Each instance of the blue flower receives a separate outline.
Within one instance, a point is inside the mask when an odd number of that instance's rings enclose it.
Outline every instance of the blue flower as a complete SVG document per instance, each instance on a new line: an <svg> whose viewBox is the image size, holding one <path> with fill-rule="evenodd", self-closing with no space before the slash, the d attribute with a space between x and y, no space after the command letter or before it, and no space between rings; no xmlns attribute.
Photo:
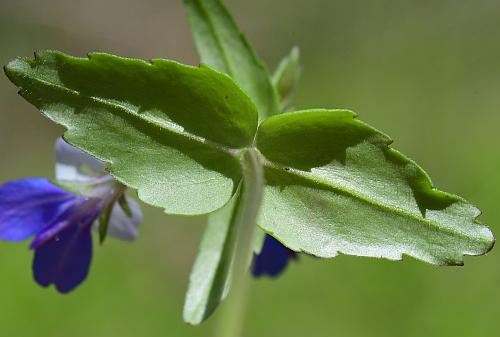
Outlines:
<svg viewBox="0 0 500 337"><path fill-rule="evenodd" d="M252 274L256 277L267 275L273 277L277 276L284 271L288 264L290 259L297 259L297 253L284 246L280 242L270 235L266 234L261 252L258 255L254 255L252 266Z"/></svg>
<svg viewBox="0 0 500 337"><path fill-rule="evenodd" d="M99 219L108 218L107 227L107 234L120 239L130 241L136 238L138 225L142 220L142 214L136 202L124 196L125 187L117 182L109 175L105 173L103 163L59 139L56 143L56 181L52 182L43 178L29 178L12 181L0 186L0 240L16 242L25 240L34 236L30 246L35 252L33 263L33 275L36 282L45 287L54 284L59 292L66 293L72 290L86 278L92 257L92 242L91 229L99 227Z"/></svg>

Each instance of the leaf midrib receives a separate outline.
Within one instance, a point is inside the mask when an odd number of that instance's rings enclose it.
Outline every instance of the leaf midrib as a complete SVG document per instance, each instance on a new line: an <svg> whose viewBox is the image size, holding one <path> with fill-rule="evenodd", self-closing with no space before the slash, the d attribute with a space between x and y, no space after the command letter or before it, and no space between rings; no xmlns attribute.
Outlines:
<svg viewBox="0 0 500 337"><path fill-rule="evenodd" d="M98 104L110 107L112 109L117 109L122 111L129 115L141 120L153 126L158 127L171 133L182 136L188 139L192 140L216 150L222 151L233 156L233 157L237 158L242 148L232 148L202 137L198 136L187 131L182 126L177 124L182 130L181 132L178 128L170 127L164 124L161 124L145 117L140 113L134 112L119 104L113 103L107 99L87 95L83 94L79 91L53 83L35 76L28 76L33 80L43 85L56 91L59 91L70 94L77 97L83 97ZM29 94L31 92L20 86L20 93L25 92ZM169 123L176 124L172 122L166 121ZM111 110L110 113L114 113Z"/></svg>
<svg viewBox="0 0 500 337"><path fill-rule="evenodd" d="M224 47L220 40L219 34L215 27L215 26L206 9L203 5L202 1L195 0L198 4L201 12L204 17L206 20L210 29L211 33L213 33L214 40L217 42L217 48L221 54L222 55L225 66L228 73L231 77L234 75L234 70Z"/></svg>
<svg viewBox="0 0 500 337"><path fill-rule="evenodd" d="M283 173L299 177L323 186L329 189L332 189L349 196L354 199L359 200L367 204L381 209L389 213L392 213L407 218L411 219L422 225L434 227L440 231L454 236L458 236L465 239L469 239L471 235L452 229L452 228L440 226L440 224L424 218L419 217L412 213L404 209L384 204L385 203L375 201L361 194L355 190L347 188L341 185L337 185L327 180L318 177L314 177L307 173L307 172L274 163L270 161L262 155L265 158L261 162L267 167L274 170L278 170ZM486 238L481 236L475 238L484 243L488 244L491 242Z"/></svg>

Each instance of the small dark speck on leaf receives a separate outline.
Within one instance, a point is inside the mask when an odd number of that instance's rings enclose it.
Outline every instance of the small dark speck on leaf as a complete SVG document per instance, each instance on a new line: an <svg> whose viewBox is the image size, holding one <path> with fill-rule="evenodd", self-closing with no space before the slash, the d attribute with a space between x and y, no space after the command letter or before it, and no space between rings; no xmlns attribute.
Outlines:
<svg viewBox="0 0 500 337"><path fill-rule="evenodd" d="M290 168L289 167L285 167L284 170L286 171L290 171Z"/></svg>

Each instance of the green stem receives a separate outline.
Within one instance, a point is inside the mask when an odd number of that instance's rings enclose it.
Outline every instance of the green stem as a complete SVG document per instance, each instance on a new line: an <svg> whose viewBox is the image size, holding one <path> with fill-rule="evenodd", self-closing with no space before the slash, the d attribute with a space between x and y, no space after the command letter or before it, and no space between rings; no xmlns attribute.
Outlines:
<svg viewBox="0 0 500 337"><path fill-rule="evenodd" d="M247 296L249 289L250 278L248 271L253 252L253 245L256 225L262 197L264 182L262 167L259 162L257 151L250 149L242 153L241 162L243 169L243 183L241 196L235 213L238 233L238 237L233 265L233 278L231 292L226 304L222 309L218 328L216 332L216 337L238 337L242 336L247 303Z"/></svg>

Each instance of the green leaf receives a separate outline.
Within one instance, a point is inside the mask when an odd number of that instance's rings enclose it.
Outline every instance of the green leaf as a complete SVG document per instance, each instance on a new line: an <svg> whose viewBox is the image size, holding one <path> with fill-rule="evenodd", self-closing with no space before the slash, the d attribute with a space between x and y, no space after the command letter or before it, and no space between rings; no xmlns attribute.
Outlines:
<svg viewBox="0 0 500 337"><path fill-rule="evenodd" d="M258 147L267 160L265 167L267 185L259 225L293 250L302 251L322 257L333 257L340 253L352 255L378 257L396 260L408 255L433 264L444 265L462 265L464 255L481 255L490 250L494 241L492 233L475 219L480 211L461 198L435 189L426 173L412 161L388 146L392 142L388 137L356 119L354 113L344 110L308 110L274 116L260 125L257 138Z"/></svg>
<svg viewBox="0 0 500 337"><path fill-rule="evenodd" d="M220 208L230 199L242 176L236 149L248 146L252 143L257 125L257 111L249 97L239 89L230 77L204 66L197 68L159 59L148 62L132 59L127 59L105 54L90 54L88 58L75 58L58 52L46 51L35 54L35 59L15 59L4 68L11 81L21 88L20 94L44 113L49 118L67 128L64 138L70 143L109 163L110 173L119 181L138 190L139 196L146 203L165 208L165 212L177 214L202 214Z"/></svg>
<svg viewBox="0 0 500 337"><path fill-rule="evenodd" d="M183 316L185 321L191 324L198 324L210 316L219 304L226 296L229 290L229 281L234 254L236 241L236 226L234 223L234 209L239 200L239 190L228 203L222 208L209 215L206 227L199 248L199 252L197 256L191 272L189 285L184 304Z"/></svg>
<svg viewBox="0 0 500 337"><path fill-rule="evenodd" d="M191 324L198 324L210 316L219 304L227 295L231 284L231 276L233 272L233 266L235 262L241 265L238 273L246 272L254 247L251 243L256 227L257 214L260 207L264 182L261 167L251 149L242 155L242 165L245 173L242 184L231 200L224 207L208 215L208 221L194 266L190 276L190 281L185 301L183 315L185 321ZM238 245L241 251L242 259L236 259Z"/></svg>
<svg viewBox="0 0 500 337"><path fill-rule="evenodd" d="M251 148L257 121L257 112L250 100L229 77L206 67L195 68L164 60L155 60L150 63L102 54L92 54L89 59L73 58L57 52L42 52L34 60L19 59L7 64L6 72L10 79L22 88L20 93L50 118L68 128L65 138L71 143L108 162L111 173L121 182L139 190L139 195L145 202L165 208L168 213L191 214L206 213L222 207L231 197L242 176L239 158L242 148ZM493 238L491 232L476 221L479 211L459 197L434 189L427 174L411 160L389 147L391 141L388 137L354 118L354 113L343 110L311 110L273 116L260 125L257 135L257 147L263 155L267 185L259 225L292 249L330 258L339 253L400 259L404 254L435 264L461 264L464 255L480 255L491 249Z"/></svg>
<svg viewBox="0 0 500 337"><path fill-rule="evenodd" d="M277 95L266 68L258 59L255 52L246 40L227 10L219 0L184 0L187 9L189 21L195 42L202 62L230 75L249 95L255 103L259 112L259 120L263 120L269 116L278 114L280 110Z"/></svg>
<svg viewBox="0 0 500 337"><path fill-rule="evenodd" d="M281 61L273 75L272 80L280 98L281 106L281 110L283 111L287 109L300 77L301 69L299 61L300 54L299 49L296 45L291 51L290 54Z"/></svg>

